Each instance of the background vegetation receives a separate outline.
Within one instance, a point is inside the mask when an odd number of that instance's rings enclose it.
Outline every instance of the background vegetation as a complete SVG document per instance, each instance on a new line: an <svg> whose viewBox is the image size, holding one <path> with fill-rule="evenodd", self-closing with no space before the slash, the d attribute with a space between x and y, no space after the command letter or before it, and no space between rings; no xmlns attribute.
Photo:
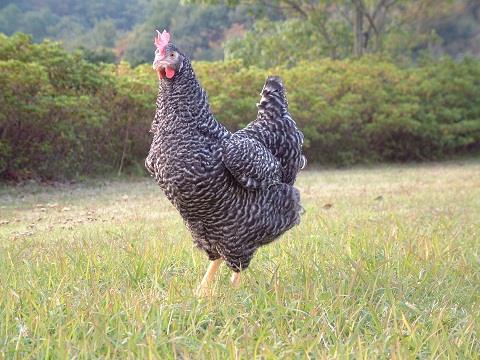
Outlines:
<svg viewBox="0 0 480 360"><path fill-rule="evenodd" d="M155 28L166 28L173 33L177 44L193 58L206 60L219 59L223 57L222 41L231 34L235 34L252 24L256 6L250 7L241 6L236 9L218 5L205 7L183 4L176 0L133 0L129 1L115 0L110 1L84 0L23 0L19 1L2 1L0 7L0 32L10 35L16 32L22 32L32 34L34 42L39 42L46 38L61 41L66 49L71 50L83 48L91 61L115 62L120 59L128 60L133 65L151 61L152 47L152 40Z"/></svg>
<svg viewBox="0 0 480 360"><path fill-rule="evenodd" d="M175 43L193 57L196 73L209 94L211 106L218 119L234 131L255 119L257 96L267 75L276 74L284 78L288 91L291 111L306 135L306 153L311 162L340 165L370 162L433 160L478 153L480 146L480 63L479 59L480 4L466 0L323 0L319 1L283 0L266 3L262 1L229 1L230 8L220 1L210 0L181 3L169 0L121 2L72 1L59 3L55 0L3 2L0 13L0 43L0 179L19 180L30 178L59 179L127 171L141 172L150 139L147 133L154 111L157 81L148 63L152 60L152 32L155 27L165 27L173 31ZM19 30L31 33L9 35Z"/></svg>
<svg viewBox="0 0 480 360"><path fill-rule="evenodd" d="M242 127L257 116L255 105L264 80L268 74L275 73L284 77L289 93L290 108L306 136L306 153L310 160L326 164L349 164L364 162L442 159L455 154L466 154L478 151L480 147L480 62L474 59L429 61L415 67L401 67L377 55L364 57L358 60L334 60L300 61L292 67L279 67L267 70L252 66L248 67L238 60L222 62L196 62L194 66L202 84L208 91L212 108L218 119L232 130ZM150 140L148 132L154 111L157 81L149 64L132 68L126 63L114 64L91 64L81 52L69 53L57 43L45 42L35 45L28 36L19 34L12 37L0 36L0 88L4 89L0 96L0 174L5 179L20 180L26 178L60 179L141 168Z"/></svg>
<svg viewBox="0 0 480 360"><path fill-rule="evenodd" d="M241 58L257 66L283 65L295 59L294 54L301 53L304 60L316 59L320 57L343 58L356 54L379 52L389 52L399 59L408 59L425 50L437 54L447 54L459 59L467 54L480 55L480 6L476 0L265 0L141 0L122 1L118 0L103 1L93 0L5 0L0 2L0 32L10 35L19 32L32 34L34 42L39 42L46 38L60 41L66 49L73 50L82 47L92 61L114 62L123 59L134 65L152 61L152 39L155 28L166 28L173 33L176 42L193 60L215 60ZM273 50L276 56L270 56Z"/></svg>

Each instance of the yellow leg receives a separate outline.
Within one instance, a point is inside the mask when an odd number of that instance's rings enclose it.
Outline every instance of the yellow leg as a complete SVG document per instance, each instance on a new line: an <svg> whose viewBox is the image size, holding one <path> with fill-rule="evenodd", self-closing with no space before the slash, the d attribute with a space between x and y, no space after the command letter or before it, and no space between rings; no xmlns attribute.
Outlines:
<svg viewBox="0 0 480 360"><path fill-rule="evenodd" d="M238 288L240 285L240 272L233 272L231 279L231 283L234 288Z"/></svg>
<svg viewBox="0 0 480 360"><path fill-rule="evenodd" d="M211 293L211 284L214 278L214 276L222 260L218 259L211 262L201 282L196 291L196 296L199 297L209 296Z"/></svg>

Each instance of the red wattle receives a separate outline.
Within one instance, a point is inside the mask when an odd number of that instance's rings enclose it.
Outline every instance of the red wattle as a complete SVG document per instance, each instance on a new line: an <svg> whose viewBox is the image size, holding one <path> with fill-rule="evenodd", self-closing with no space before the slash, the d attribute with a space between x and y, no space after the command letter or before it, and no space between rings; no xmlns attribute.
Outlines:
<svg viewBox="0 0 480 360"><path fill-rule="evenodd" d="M173 78L173 77L175 74L175 70L171 69L170 67L166 67L165 69L166 77L169 79Z"/></svg>

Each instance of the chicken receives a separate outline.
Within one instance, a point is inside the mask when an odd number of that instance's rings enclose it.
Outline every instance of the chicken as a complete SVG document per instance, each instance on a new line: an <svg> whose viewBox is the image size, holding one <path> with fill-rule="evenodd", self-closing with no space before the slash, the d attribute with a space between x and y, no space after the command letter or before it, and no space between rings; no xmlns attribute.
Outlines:
<svg viewBox="0 0 480 360"><path fill-rule="evenodd" d="M258 248L271 242L300 222L301 208L299 191L293 187L298 171L307 163L302 153L303 136L289 113L284 87L280 77L268 77L262 91L256 120L240 131L231 133L215 119L209 108L206 92L201 88L188 58L170 42L170 35L165 31L155 38L156 49L153 67L159 77L159 85L155 116L151 128L153 139L145 164L147 168L169 200L178 210L191 233L196 246L204 251L212 262L197 291L198 296L208 294L216 271L223 260L233 272L232 284L238 287L241 271L247 269L254 254Z"/></svg>

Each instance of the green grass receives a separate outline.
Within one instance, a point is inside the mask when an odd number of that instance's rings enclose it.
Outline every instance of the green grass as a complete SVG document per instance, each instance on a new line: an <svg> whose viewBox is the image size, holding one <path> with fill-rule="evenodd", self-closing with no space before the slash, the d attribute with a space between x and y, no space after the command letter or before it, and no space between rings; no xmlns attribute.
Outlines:
<svg viewBox="0 0 480 360"><path fill-rule="evenodd" d="M245 274L240 290L231 290L228 269L222 265L216 284L216 294L211 300L198 300L192 295L207 266L207 258L194 245L179 216L150 179L128 181L94 182L46 189L34 185L0 188L0 358L183 358L205 359L298 358L479 358L480 347L480 162L455 163L304 172L298 182L306 211L301 224L278 241L260 250Z"/></svg>

